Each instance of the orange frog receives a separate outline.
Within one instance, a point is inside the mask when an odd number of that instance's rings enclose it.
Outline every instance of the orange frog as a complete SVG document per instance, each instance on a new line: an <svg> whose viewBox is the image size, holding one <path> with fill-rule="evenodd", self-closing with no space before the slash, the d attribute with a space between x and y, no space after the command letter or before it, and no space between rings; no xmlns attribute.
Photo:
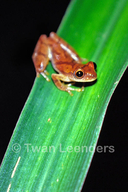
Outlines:
<svg viewBox="0 0 128 192"><path fill-rule="evenodd" d="M35 67L37 75L38 77L40 73L47 81L50 81L48 77L47 78L48 73L46 70L46 68L49 62L49 59L52 63L53 67L59 74L52 74L52 79L57 87L61 90L66 91L72 96L73 95L71 91L75 91L79 92L84 90L84 87L80 88L72 88L71 85L76 82L91 82L97 79L97 75L95 71L95 63L91 61L86 64L81 63L85 60L81 58L80 58L73 48L66 42L55 33L51 32L49 38L45 35L41 35L37 43L33 54L32 57ZM64 84L64 82L71 82L68 84Z"/></svg>

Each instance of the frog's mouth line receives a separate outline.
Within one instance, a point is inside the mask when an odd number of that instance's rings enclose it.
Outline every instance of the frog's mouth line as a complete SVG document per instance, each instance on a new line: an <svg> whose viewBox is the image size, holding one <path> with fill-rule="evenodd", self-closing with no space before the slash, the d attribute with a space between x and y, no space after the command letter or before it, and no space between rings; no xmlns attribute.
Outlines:
<svg viewBox="0 0 128 192"><path fill-rule="evenodd" d="M94 79L91 79L87 78L85 82L92 82L96 80L97 79L97 75Z"/></svg>
<svg viewBox="0 0 128 192"><path fill-rule="evenodd" d="M97 78L97 76L92 78L92 76L89 77L91 78L87 77L85 80L84 77L80 79L81 78L75 78L75 82L74 80L73 82L81 83L92 82L96 80Z"/></svg>
<svg viewBox="0 0 128 192"><path fill-rule="evenodd" d="M67 82L62 81L63 83L67 85L70 84L73 86L78 87L82 87L82 86L86 87L94 85L97 81L97 77L95 80L83 82L77 81L79 82L75 81Z"/></svg>

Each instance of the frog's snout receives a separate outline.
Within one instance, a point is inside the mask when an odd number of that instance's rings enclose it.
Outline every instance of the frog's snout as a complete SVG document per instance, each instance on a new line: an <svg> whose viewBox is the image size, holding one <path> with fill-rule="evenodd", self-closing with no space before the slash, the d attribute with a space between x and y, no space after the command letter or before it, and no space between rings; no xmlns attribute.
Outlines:
<svg viewBox="0 0 128 192"><path fill-rule="evenodd" d="M92 81L96 80L97 79L97 75L95 71L91 72L93 73L86 73L86 80L91 82Z"/></svg>

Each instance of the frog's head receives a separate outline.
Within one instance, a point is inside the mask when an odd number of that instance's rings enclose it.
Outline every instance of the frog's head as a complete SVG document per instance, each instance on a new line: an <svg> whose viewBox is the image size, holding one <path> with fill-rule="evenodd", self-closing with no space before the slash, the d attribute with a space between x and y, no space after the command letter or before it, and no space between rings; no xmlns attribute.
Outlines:
<svg viewBox="0 0 128 192"><path fill-rule="evenodd" d="M86 64L78 64L75 69L74 72L75 81L78 82L91 82L97 79L97 75L95 69L96 71L96 64L93 62L91 61Z"/></svg>

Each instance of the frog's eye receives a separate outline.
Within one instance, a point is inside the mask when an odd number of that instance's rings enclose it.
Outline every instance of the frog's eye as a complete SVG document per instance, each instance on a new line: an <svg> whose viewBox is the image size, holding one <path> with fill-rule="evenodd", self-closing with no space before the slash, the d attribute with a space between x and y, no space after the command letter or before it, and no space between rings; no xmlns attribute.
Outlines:
<svg viewBox="0 0 128 192"><path fill-rule="evenodd" d="M78 78L82 78L84 74L82 70L79 70L75 72L75 76Z"/></svg>

